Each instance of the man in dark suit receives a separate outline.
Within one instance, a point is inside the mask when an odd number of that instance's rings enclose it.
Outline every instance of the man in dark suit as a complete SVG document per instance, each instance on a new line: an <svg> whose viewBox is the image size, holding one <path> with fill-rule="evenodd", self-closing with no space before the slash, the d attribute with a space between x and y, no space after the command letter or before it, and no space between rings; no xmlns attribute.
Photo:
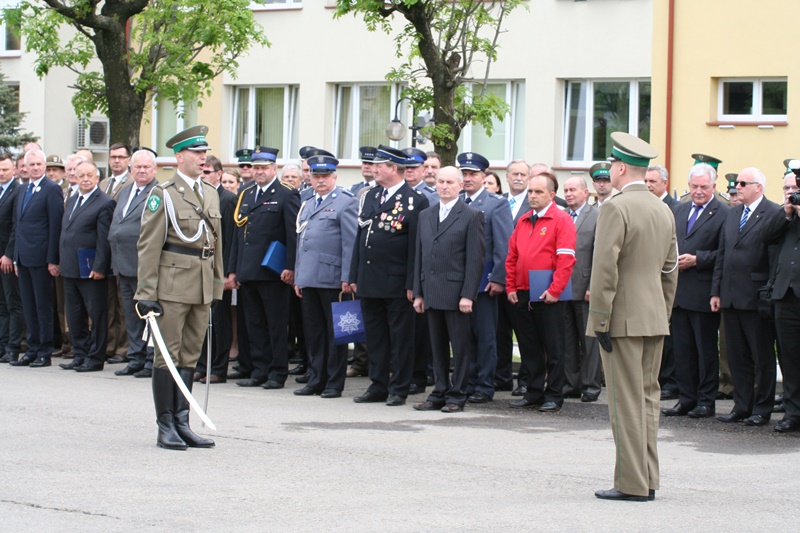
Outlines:
<svg viewBox="0 0 800 533"><path fill-rule="evenodd" d="M98 188L99 174L95 165L89 162L82 162L76 169L79 187L78 193L68 200L63 216L60 244L60 269L64 282L65 307L67 322L72 335L74 358L70 363L59 365L64 369L86 372L101 371L104 366L108 336L107 323L108 301L108 277L111 256L108 238L108 233L116 202ZM93 326L89 330L89 319Z"/></svg>
<svg viewBox="0 0 800 533"><path fill-rule="evenodd" d="M212 339L210 379L211 383L226 383L232 337L231 303L232 289L231 284L226 284L222 300L213 302L211 308L212 323L211 334ZM227 268L235 228L234 215L237 199L236 195L224 189L221 184L221 179L223 171L222 162L216 157L212 155L206 157L206 161L203 171L203 177L217 192L219 196L221 216L222 238L223 270ZM208 336L203 347L203 351L196 367L194 376L195 380L205 383L207 375L207 364Z"/></svg>
<svg viewBox="0 0 800 533"><path fill-rule="evenodd" d="M714 196L716 171L710 164L700 163L692 167L689 174L689 187L692 201L681 204L674 208L679 255L679 275L670 329L674 348L679 395L679 401L674 407L663 411L666 416L689 416L693 418L709 417L715 415L715 404L718 385L719 358L718 347L719 314L711 311L710 304L712 275L719 245L719 238L729 207L722 205Z"/></svg>
<svg viewBox="0 0 800 533"><path fill-rule="evenodd" d="M766 243L777 245L779 250L772 297L775 307L775 319L778 341L782 355L781 366L783 381L783 403L785 410L784 418L773 428L779 432L792 432L800 430L800 268L800 251L800 178L800 161L793 160L788 164L796 175L787 174L784 179L784 199L783 209L775 213L766 223L762 231L762 237Z"/></svg>
<svg viewBox="0 0 800 533"><path fill-rule="evenodd" d="M22 307L20 299L18 281L14 271L13 259L15 242L15 213L18 183L14 178L15 163L10 155L5 152L0 154L0 255L0 275L2 282L0 289L0 363L7 363L18 360L24 327Z"/></svg>
<svg viewBox="0 0 800 533"><path fill-rule="evenodd" d="M590 300L589 285L591 275L595 236L595 232L599 210L588 203L589 189L583 177L577 176L568 179L564 185L564 193L568 208L567 212L575 223L576 232L575 263L571 277L572 287L572 299L565 303L565 330L566 336L564 370L565 384L564 389L564 397L580 397L583 402L593 402L597 400L601 390L601 364L599 348L596 338L586 335Z"/></svg>
<svg viewBox="0 0 800 533"><path fill-rule="evenodd" d="M254 170L254 185L240 192L235 218L237 228L229 256L227 288L240 288L239 294L244 296L242 303L248 335L251 361L250 377L237 382L242 387L262 386L266 389L282 389L288 374L288 313L291 287L294 281L294 269L296 254L296 219L300 203L298 193L294 188L278 181L276 167L277 149L260 147L252 155ZM273 241L285 246L285 265L278 273L261 265Z"/></svg>
<svg viewBox="0 0 800 533"><path fill-rule="evenodd" d="M156 179L157 167L154 153L148 149L141 149L133 153L131 161L131 176L134 182L127 185L120 191L109 231L109 238L112 266L119 284L126 329L128 339L127 366L123 369L115 371L117 376L133 375L137 377L152 377L153 350L143 338L145 323L136 314L134 297L138 282L138 252L137 245L141 227L142 213L151 190L158 183Z"/></svg>
<svg viewBox="0 0 800 533"><path fill-rule="evenodd" d="M761 238L761 230L776 213L781 211L780 207L763 196L767 177L757 168L746 168L740 172L737 182L737 194L742 203L729 210L723 227L714 270L710 303L712 311L722 310L722 318L725 323L730 369L734 382L734 407L730 414L716 417L723 422L743 421L747 425L765 426L770 418L773 406L776 376L772 320L761 317L758 312L758 291L767 283L770 273L770 251Z"/></svg>
<svg viewBox="0 0 800 533"><path fill-rule="evenodd" d="M659 377L659 383L661 387L661 401L678 399L678 387L676 376L674 353L671 336L667 335L664 338L664 344ZM645 182L649 191L659 198L671 209L679 204L678 200L671 196L667 190L669 177L668 171L663 165L653 165L648 167L645 177Z"/></svg>
<svg viewBox="0 0 800 533"><path fill-rule="evenodd" d="M381 145L377 151L374 163L376 186L362 196L358 222L359 226L349 279L352 288L361 299L369 353L369 376L372 383L366 392L354 398L355 403L385 402L389 406L399 406L405 403L409 390L413 370L414 318L412 299L415 244L419 212L428 207L427 198L407 185L403 178L406 156L402 151Z"/></svg>
<svg viewBox="0 0 800 533"><path fill-rule="evenodd" d="M513 396L523 396L526 391L526 380L524 367L519 367L518 386L515 390L513 384L513 334L518 329L515 323L515 313L513 305L507 300L507 295L503 294L498 299L497 357L497 367L495 377L495 389L511 391ZM506 179L510 191L503 197L508 201L508 205L512 218L512 228L516 226L520 219L527 215L531 208L527 198L527 189L530 172L530 167L525 161L517 160L508 164L506 171Z"/></svg>
<svg viewBox="0 0 800 533"><path fill-rule="evenodd" d="M59 276L59 242L62 218L64 210L63 193L60 187L45 177L45 155L41 150L35 149L26 153L25 162L30 178L28 186L18 188L15 224L15 260L25 321L28 329L27 343L28 349L24 356L17 361L10 363L14 366L26 366L39 367L50 366L53 349L53 316L52 291L53 277Z"/></svg>
<svg viewBox="0 0 800 533"><path fill-rule="evenodd" d="M457 160L463 175L464 194L460 197L466 204L484 213L485 237L484 272L487 276L481 280L478 297L474 307L474 312L470 314L470 320L478 342L476 357L473 362L468 392L470 393L469 401L473 403L484 403L493 400L495 389L494 381L497 364L497 348L498 296L503 294L505 287L505 262L508 249L508 243L512 230L512 217L506 201L501 197L485 190L483 181L490 162L479 153L468 152L457 155Z"/></svg>
<svg viewBox="0 0 800 533"><path fill-rule="evenodd" d="M464 204L458 197L463 181L461 171L453 167L443 167L437 173L437 191L440 201L421 213L416 240L414 279L414 308L417 313L427 315L432 349L435 387L425 402L413 406L418 410L440 410L447 413L462 411L467 399L470 364L477 349L477 340L468 318L476 301L482 272L485 248L483 213ZM451 346L453 355L453 370L452 381L449 374Z"/></svg>

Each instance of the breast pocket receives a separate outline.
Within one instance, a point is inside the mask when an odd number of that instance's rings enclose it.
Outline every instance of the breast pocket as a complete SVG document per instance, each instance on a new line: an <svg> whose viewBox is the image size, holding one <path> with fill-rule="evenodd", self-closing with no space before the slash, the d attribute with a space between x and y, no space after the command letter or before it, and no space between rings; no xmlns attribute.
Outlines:
<svg viewBox="0 0 800 533"><path fill-rule="evenodd" d="M185 276L191 267L192 263L192 258L188 256L169 253L162 253L159 265L159 291L168 294L178 294L186 292L187 287L184 284L186 280Z"/></svg>

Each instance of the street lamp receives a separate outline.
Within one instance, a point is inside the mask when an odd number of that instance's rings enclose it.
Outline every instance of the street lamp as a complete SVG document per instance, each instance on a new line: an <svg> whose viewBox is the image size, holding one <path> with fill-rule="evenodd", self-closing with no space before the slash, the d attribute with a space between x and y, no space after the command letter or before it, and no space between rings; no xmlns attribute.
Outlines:
<svg viewBox="0 0 800 533"><path fill-rule="evenodd" d="M401 141L405 136L406 127L399 118L399 108L402 101L409 98L405 96L396 101L394 117L387 126L386 133L389 139L393 141ZM412 110L415 123L408 127L412 132L411 147L416 147L417 142L424 143L424 138L418 136L418 132L426 126L429 122L427 118L423 116L417 116L416 106L412 106Z"/></svg>

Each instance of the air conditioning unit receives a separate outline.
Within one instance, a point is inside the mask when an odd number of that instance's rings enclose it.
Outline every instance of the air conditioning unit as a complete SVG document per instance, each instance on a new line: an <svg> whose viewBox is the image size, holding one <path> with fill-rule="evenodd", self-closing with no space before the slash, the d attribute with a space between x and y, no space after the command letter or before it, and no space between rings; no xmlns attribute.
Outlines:
<svg viewBox="0 0 800 533"><path fill-rule="evenodd" d="M103 117L94 117L92 118L79 118L77 128L77 149L85 149L103 151L108 150L109 144L109 122L107 118Z"/></svg>

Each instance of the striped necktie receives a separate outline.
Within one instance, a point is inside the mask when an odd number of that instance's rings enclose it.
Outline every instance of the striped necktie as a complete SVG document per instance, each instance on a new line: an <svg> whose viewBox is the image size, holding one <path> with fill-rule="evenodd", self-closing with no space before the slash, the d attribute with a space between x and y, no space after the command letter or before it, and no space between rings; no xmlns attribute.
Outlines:
<svg viewBox="0 0 800 533"><path fill-rule="evenodd" d="M742 217L739 224L739 232L741 232L743 228L746 224L749 217L750 211L749 207L745 206Z"/></svg>

